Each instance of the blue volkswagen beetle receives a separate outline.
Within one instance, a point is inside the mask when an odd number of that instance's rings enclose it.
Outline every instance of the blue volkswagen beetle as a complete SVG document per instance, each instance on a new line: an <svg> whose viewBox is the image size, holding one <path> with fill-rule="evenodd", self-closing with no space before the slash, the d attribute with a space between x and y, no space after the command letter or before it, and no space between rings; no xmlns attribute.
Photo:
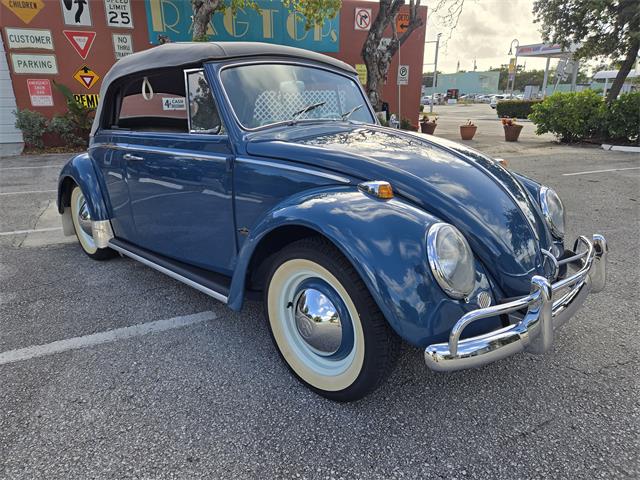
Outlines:
<svg viewBox="0 0 640 480"><path fill-rule="evenodd" d="M427 367L444 372L478 367L523 351L540 354L551 348L556 329L574 314L589 293L601 291L605 286L607 245L602 235L580 236L569 250L565 245L565 212L555 191L505 169L499 162L464 146L433 137L381 127L350 65L320 54L282 46L253 43L176 43L161 46L120 59L105 77L88 151L73 158L60 171L58 205L66 235L76 235L86 255L101 261L119 253L132 258L239 310L247 297L261 296L275 346L293 374L315 392L337 401L357 400L373 390L391 369L402 340L423 349Z"/></svg>

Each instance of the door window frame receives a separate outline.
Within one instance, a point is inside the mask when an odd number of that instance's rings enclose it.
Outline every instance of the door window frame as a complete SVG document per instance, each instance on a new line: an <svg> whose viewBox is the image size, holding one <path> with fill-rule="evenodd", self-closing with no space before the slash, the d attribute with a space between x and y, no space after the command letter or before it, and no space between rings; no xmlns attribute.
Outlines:
<svg viewBox="0 0 640 480"><path fill-rule="evenodd" d="M183 71L185 87L185 100L187 108L187 114L188 134L193 135L203 135L224 136L228 136L228 131L224 124L218 103L213 92L212 86L210 85L205 72L204 67L195 67L197 68L184 69ZM209 93L217 111L220 124L219 129L215 130L212 129L208 130L196 130L192 129L191 120L191 107L189 83L189 75L194 74L195 73L201 73L209 87Z"/></svg>

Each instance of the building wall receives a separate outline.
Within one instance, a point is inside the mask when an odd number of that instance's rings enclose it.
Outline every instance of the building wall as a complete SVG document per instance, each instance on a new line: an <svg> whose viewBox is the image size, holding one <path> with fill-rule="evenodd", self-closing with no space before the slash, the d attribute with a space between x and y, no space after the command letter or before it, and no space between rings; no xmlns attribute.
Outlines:
<svg viewBox="0 0 640 480"><path fill-rule="evenodd" d="M16 101L6 60L3 40L0 37L0 156L4 156L17 155L21 153L24 146L22 132L14 127L14 117L12 113L16 108Z"/></svg>
<svg viewBox="0 0 640 480"><path fill-rule="evenodd" d="M136 0L127 2L131 9L133 28L114 27L107 24L107 16L104 0L89 0L82 13L80 20L91 25L71 25L65 24L63 13L64 9L64 0L34 0L26 2L40 7L37 11L25 12L17 11L22 17L7 7L8 2L0 2L0 23L17 103L19 108L38 111L49 117L67 110L64 97L54 86L53 82L60 83L70 88L74 94L83 95L80 100L94 103L101 86L102 79L116 60L114 49L113 35L118 34L131 37L134 51L138 51L149 47L146 25L146 15L144 3ZM36 68L41 72L25 73L17 73L11 58L17 55L28 55L32 59L38 60L43 55L54 55L58 73L52 73ZM38 30L50 32L52 43L51 48L45 48L46 44L32 39L30 49L23 45L19 48L11 48L9 38L10 28L31 29L32 34L39 35ZM51 87L53 106L34 106L31 101L28 84L28 80L48 80ZM65 31L95 36L85 58L76 51L65 35ZM86 66L100 78L88 86L74 78L74 74ZM71 20L75 21L75 11L71 10ZM25 14L34 15L27 23ZM106 0L113 4L117 4L117 0ZM25 30L22 34L27 36L30 32ZM77 4L72 3L72 8L77 8ZM86 19L88 10L90 22Z"/></svg>
<svg viewBox="0 0 640 480"><path fill-rule="evenodd" d="M417 124L419 110L422 78L422 72L426 29L427 7L420 7L420 14L423 20L423 27L414 31L401 48L400 56L401 64L409 66L409 85L402 86L400 94L401 115ZM356 8L371 8L373 19L377 15L379 3L359 0L343 0L340 18L340 48L339 53L330 55L340 59L351 65L363 64L361 51L368 32L354 29ZM396 83L399 63L397 54L393 59L388 73L388 77L382 93L383 100L389 103L391 112L397 113L398 99L398 87ZM391 27L385 33L386 38L392 36ZM408 13L408 8L401 9L401 13Z"/></svg>
<svg viewBox="0 0 640 480"><path fill-rule="evenodd" d="M437 78L436 93L445 93L449 89L459 89L460 94L485 94L498 93L499 75L498 71L477 71L473 72L462 72L450 74L439 74ZM430 95L433 89L429 87L424 88L425 94Z"/></svg>
<svg viewBox="0 0 640 480"><path fill-rule="evenodd" d="M65 98L54 86L54 82L68 86L86 104L95 104L102 80L111 66L117 61L113 36L117 35L131 44L134 52L149 48L158 42L160 34L175 40L188 40L190 0L88 0L82 12L78 12L79 3L69 0L31 0L27 2L0 1L0 22L12 84L18 108L38 111L49 117L66 110ZM226 16L220 13L214 15L210 39L215 40L258 40L289 44L324 52L355 66L363 63L360 54L367 32L355 30L355 7L371 8L376 13L378 3L358 0L344 0L339 17L327 23L320 29L304 30L302 20L287 15L275 1L259 0L274 11L267 23L265 10L260 14L251 10L240 11L235 18L227 11ZM409 85L401 87L402 116L417 120L421 84L425 27L413 33L402 49L402 64L409 64ZM397 55L390 68L388 81L383 91L383 97L390 105L391 111L397 111L397 92L396 79L398 64ZM77 51L68 37L81 39L87 36L94 38L87 52ZM29 74L17 71L16 66L32 70ZM421 14L426 21L426 7L421 9ZM77 12L81 25L75 24ZM87 81L94 75L97 81ZM126 17L131 19L127 26ZM21 65L14 65L19 59Z"/></svg>

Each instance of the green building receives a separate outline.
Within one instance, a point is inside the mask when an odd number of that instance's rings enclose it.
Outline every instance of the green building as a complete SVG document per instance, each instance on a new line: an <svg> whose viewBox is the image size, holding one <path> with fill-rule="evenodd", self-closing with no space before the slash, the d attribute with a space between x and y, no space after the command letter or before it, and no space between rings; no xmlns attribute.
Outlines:
<svg viewBox="0 0 640 480"><path fill-rule="evenodd" d="M435 93L446 93L448 89L458 89L461 94L490 94L498 92L499 77L500 71L475 71L473 72L462 72L450 74L439 74L437 78L437 83ZM433 93L431 87L423 87L423 95L430 95Z"/></svg>

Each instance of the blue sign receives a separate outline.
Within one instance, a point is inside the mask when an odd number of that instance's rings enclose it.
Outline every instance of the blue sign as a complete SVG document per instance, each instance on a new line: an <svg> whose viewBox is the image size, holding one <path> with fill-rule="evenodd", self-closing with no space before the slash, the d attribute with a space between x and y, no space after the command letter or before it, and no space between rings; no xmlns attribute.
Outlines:
<svg viewBox="0 0 640 480"><path fill-rule="evenodd" d="M237 9L235 16L229 7L225 12L218 12L213 15L209 26L208 35L210 41L257 41L292 46L320 52L337 52L339 48L339 13L335 18L306 30L304 16L286 7L280 1L256 0L260 11L251 8ZM163 36L172 41L188 41L192 40L191 25L192 8L190 0L145 0L150 43L158 44Z"/></svg>

